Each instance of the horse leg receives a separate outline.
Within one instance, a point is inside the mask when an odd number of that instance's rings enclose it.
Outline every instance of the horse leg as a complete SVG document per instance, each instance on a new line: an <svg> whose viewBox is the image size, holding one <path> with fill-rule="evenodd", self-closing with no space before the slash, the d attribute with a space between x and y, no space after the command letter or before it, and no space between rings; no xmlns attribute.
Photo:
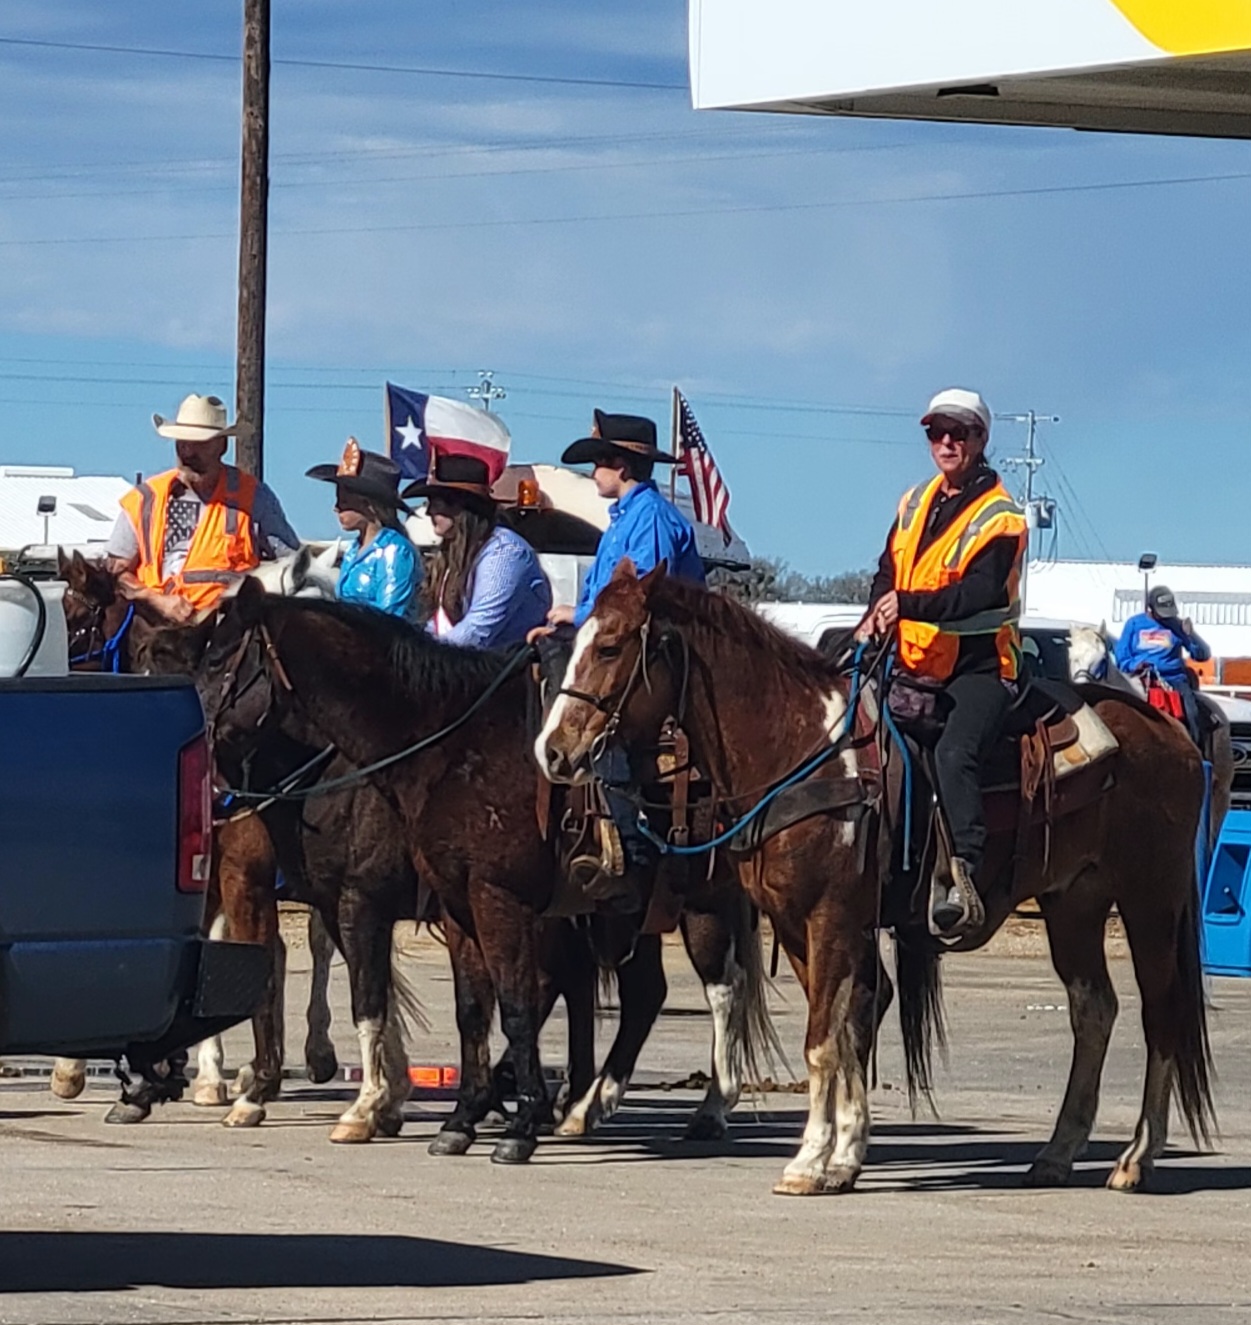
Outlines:
<svg viewBox="0 0 1251 1325"><path fill-rule="evenodd" d="M565 1000L568 1044L567 1078L553 1106L555 1114L564 1118L575 1100L580 1100L590 1089L596 1075L595 1047L597 967L586 935L569 921L560 921L560 956L555 991Z"/></svg>
<svg viewBox="0 0 1251 1325"><path fill-rule="evenodd" d="M475 938L466 932L449 912L445 910L444 923L453 976L457 1026L461 1043L460 1085L454 1110L430 1144L429 1153L442 1156L464 1154L474 1142L477 1127L490 1108L493 1097L489 1037L495 1006L495 993L482 950Z"/></svg>
<svg viewBox="0 0 1251 1325"><path fill-rule="evenodd" d="M319 912L315 908L310 914L308 932L312 969L307 1019L307 1034L304 1046L304 1057L309 1081L320 1085L336 1077L339 1067L336 1051L330 1037L331 1013L328 997L330 968L335 949L333 940Z"/></svg>
<svg viewBox="0 0 1251 1325"><path fill-rule="evenodd" d="M221 1037L215 1034L197 1045L197 1070L195 1083L192 1093L192 1103L198 1107L220 1107L226 1103L227 1093L222 1071L224 1060L224 1050ZM226 936L226 916L220 912L213 920L208 933L208 941L222 941Z"/></svg>
<svg viewBox="0 0 1251 1325"><path fill-rule="evenodd" d="M876 981L877 953L867 934L837 907L825 903L808 919L806 941L809 1011L804 1053L809 1069L810 1110L800 1150L773 1189L777 1195L807 1195L849 1192L858 1178L868 1149L870 1125L867 1089L867 1061L877 1012Z"/></svg>
<svg viewBox="0 0 1251 1325"><path fill-rule="evenodd" d="M577 1099L556 1131L560 1136L577 1136L589 1134L602 1121L613 1115L619 1108L643 1046L663 1006L667 990L661 955L661 941L658 935L638 936L632 955L617 969L620 1015L619 1028L601 1071L584 1094Z"/></svg>
<svg viewBox="0 0 1251 1325"><path fill-rule="evenodd" d="M220 884L222 938L259 944L270 951L270 970L262 999L253 1015L254 1058L249 1072L241 1072L235 1086L240 1092L222 1122L232 1128L257 1126L265 1119L265 1105L280 1094L284 1051L283 1017L286 951L279 932L276 891L276 866L268 833L257 815L222 825L216 840L215 868ZM203 1102L225 1103L224 1089L220 1098Z"/></svg>
<svg viewBox="0 0 1251 1325"><path fill-rule="evenodd" d="M746 970L739 962L734 931L721 915L683 911L680 922L686 951L701 981L713 1022L712 1075L705 1097L684 1133L687 1140L721 1140L727 1135L729 1117L741 1094L745 1031Z"/></svg>
<svg viewBox="0 0 1251 1325"><path fill-rule="evenodd" d="M330 1134L330 1140L338 1144L369 1142L377 1132L379 1116L388 1098L388 1059L394 1060L394 1032L389 1030L392 925L370 897L355 889L344 889L339 902L338 929L350 981L352 1014L360 1045L363 1076L357 1098L341 1116Z"/></svg>
<svg viewBox="0 0 1251 1325"><path fill-rule="evenodd" d="M59 1057L55 1059L50 1082L50 1088L53 1094L62 1100L71 1100L76 1098L84 1091L86 1083L86 1060Z"/></svg>
<svg viewBox="0 0 1251 1325"><path fill-rule="evenodd" d="M1119 1158L1108 1180L1109 1189L1121 1191L1137 1191L1148 1182L1155 1159L1162 1154L1167 1143L1170 1104L1179 1064L1205 1055L1201 987L1192 904L1188 914L1182 905L1172 912L1151 895L1147 880L1140 877L1132 883L1142 894L1131 898L1129 887L1123 890L1118 900L1127 935L1142 1003L1142 1020L1148 1060L1141 1109L1132 1142ZM1205 1116L1201 1107L1189 1119L1193 1131L1204 1131ZM1187 971L1179 960L1187 943L1195 950L1191 953L1193 970ZM1199 1028L1190 1038L1199 1038L1200 1044L1184 1044L1188 1023ZM1201 1089L1206 1092L1206 1073L1200 1065ZM1178 1091L1184 1107L1185 1093Z"/></svg>
<svg viewBox="0 0 1251 1325"><path fill-rule="evenodd" d="M1053 964L1066 990L1074 1042L1070 1073L1063 1102L1050 1140L1037 1155L1025 1178L1025 1185L1035 1187L1064 1185L1069 1179L1073 1163L1085 1149L1096 1119L1102 1070L1119 1005L1108 972L1105 949L1105 927L1110 904L1106 897L1090 897L1093 879L1088 876L1076 885L1083 891L1077 897L1070 891L1040 898Z"/></svg>
<svg viewBox="0 0 1251 1325"><path fill-rule="evenodd" d="M510 1048L517 1084L517 1106L491 1156L493 1163L519 1163L528 1160L536 1149L538 1129L550 1108L541 1066L538 1041L540 1025L539 923L532 908L508 890L485 884L475 888L471 881L471 898L476 932L499 1004L501 1028Z"/></svg>

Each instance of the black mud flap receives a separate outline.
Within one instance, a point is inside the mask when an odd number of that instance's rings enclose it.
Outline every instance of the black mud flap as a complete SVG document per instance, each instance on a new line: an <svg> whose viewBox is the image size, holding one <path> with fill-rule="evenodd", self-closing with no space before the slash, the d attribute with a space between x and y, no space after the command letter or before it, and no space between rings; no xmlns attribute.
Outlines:
<svg viewBox="0 0 1251 1325"><path fill-rule="evenodd" d="M192 993L184 1001L170 1026L158 1040L132 1043L126 1047L126 1054L132 1063L155 1062L213 1035L219 1034L251 1016L263 997L270 974L271 958L268 948L255 944L203 940L199 942Z"/></svg>

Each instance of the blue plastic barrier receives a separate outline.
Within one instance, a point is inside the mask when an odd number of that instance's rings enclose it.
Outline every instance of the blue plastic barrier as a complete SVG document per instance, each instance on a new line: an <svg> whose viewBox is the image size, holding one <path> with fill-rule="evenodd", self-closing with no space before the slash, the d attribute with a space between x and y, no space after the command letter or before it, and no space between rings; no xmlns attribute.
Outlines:
<svg viewBox="0 0 1251 1325"><path fill-rule="evenodd" d="M1225 818L1206 878L1202 902L1204 965L1209 973L1232 976L1251 976L1251 820L1251 810L1231 810Z"/></svg>

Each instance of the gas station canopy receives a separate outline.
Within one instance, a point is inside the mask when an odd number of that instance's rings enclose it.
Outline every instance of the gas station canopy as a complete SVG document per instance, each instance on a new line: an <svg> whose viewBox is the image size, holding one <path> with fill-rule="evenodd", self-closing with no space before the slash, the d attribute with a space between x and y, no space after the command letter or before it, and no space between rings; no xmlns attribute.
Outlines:
<svg viewBox="0 0 1251 1325"><path fill-rule="evenodd" d="M1251 0L689 0L691 94L695 107L1012 124L1236 138L1251 137Z"/></svg>

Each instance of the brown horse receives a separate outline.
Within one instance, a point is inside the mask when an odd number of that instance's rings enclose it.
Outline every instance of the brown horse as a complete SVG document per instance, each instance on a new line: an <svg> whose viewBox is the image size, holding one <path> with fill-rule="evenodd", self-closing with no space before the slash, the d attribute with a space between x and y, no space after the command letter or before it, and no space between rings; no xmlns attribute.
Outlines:
<svg viewBox="0 0 1251 1325"><path fill-rule="evenodd" d="M987 921L968 947L986 941L1021 900L1037 897L1047 928L1053 962L1068 991L1074 1050L1068 1085L1052 1137L1034 1161L1026 1182L1040 1185L1064 1183L1094 1124L1102 1068L1117 1006L1105 959L1103 927L1113 904L1124 920L1142 1000L1147 1062L1142 1108L1133 1140L1118 1160L1108 1184L1119 1191L1141 1187L1166 1142L1170 1098L1175 1095L1192 1136L1207 1138L1212 1109L1198 942L1194 848L1204 786L1197 753L1182 729L1138 702L1097 690L1089 698L1120 744L1109 765L1115 776L1096 799L1053 824L1048 853L1041 824L1028 837L1024 859L1014 863L1015 832L993 834L986 861ZM736 819L825 745L835 752L812 777L858 782L860 745L845 738L853 682L834 663L781 634L744 607L655 571L640 580L626 561L603 591L578 637L561 696L535 746L539 762L553 779L578 779L592 745L608 731L624 742L652 742L664 713L683 708L694 757L715 782L728 820ZM774 1189L783 1195L850 1191L864 1163L869 1137L866 1067L875 1027L881 887L890 888L874 850L860 851L854 821L830 813L814 815L766 840L740 866L741 883L756 904L770 916L809 1001L806 1048L811 1108L801 1148ZM896 927L897 962L909 1083L927 1089L930 1035L941 1028L937 952L913 920Z"/></svg>
<svg viewBox="0 0 1251 1325"><path fill-rule="evenodd" d="M240 819L218 825L205 916L213 934L269 947L274 970L265 997L253 1017L255 1052L253 1062L241 1070L235 1086L239 1099L223 1119L227 1126L252 1126L264 1117L263 1105L280 1093L284 1055L283 986L286 950L278 929L275 859L261 821ZM70 662L74 670L133 672L168 670L150 651L171 634L168 620L144 603L128 601L120 592L116 578L102 563L58 551L59 576L67 585L64 598ZM310 913L309 941L313 962L304 1056L309 1080L319 1083L331 1080L339 1066L329 1031L328 976L333 949L331 940L315 911ZM228 1091L221 1074L222 1052L219 1036L201 1044L192 1102L205 1107L225 1105ZM85 1062L58 1058L52 1074L52 1091L62 1098L75 1098L85 1088ZM143 1087L128 1092L110 1114L110 1121L133 1122L146 1118L156 1097Z"/></svg>

